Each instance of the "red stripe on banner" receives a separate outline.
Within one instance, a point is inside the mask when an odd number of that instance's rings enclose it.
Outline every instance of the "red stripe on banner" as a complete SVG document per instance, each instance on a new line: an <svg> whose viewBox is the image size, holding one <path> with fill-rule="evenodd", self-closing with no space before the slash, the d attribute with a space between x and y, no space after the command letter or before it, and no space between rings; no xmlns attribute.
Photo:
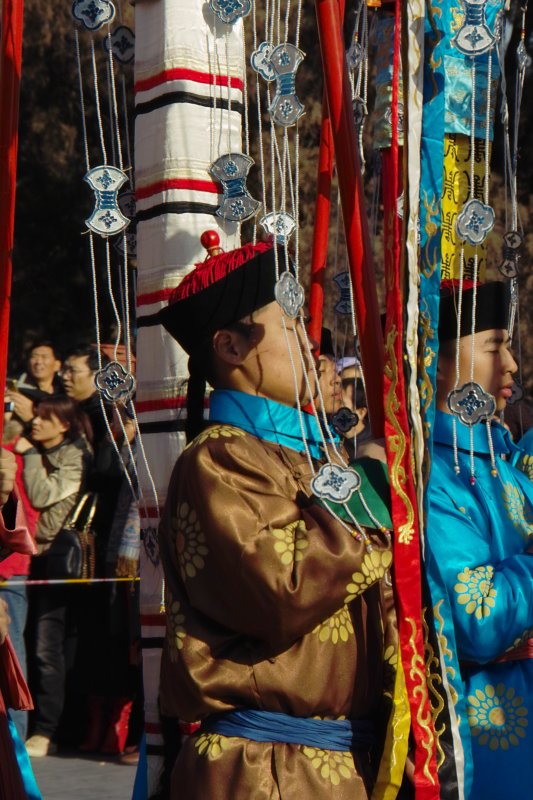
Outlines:
<svg viewBox="0 0 533 800"><path fill-rule="evenodd" d="M159 193L170 190L191 190L218 194L222 192L222 186L214 181L208 180L185 178L177 178L163 180L136 189L136 200L142 200Z"/></svg>
<svg viewBox="0 0 533 800"><path fill-rule="evenodd" d="M163 613L159 614L145 614L141 613L140 617L140 621L142 626L160 627L166 627L165 615Z"/></svg>
<svg viewBox="0 0 533 800"><path fill-rule="evenodd" d="M145 733L150 734L161 734L161 727L160 723L157 723L145 722L144 729L145 729Z"/></svg>
<svg viewBox="0 0 533 800"><path fill-rule="evenodd" d="M145 79L137 81L134 86L134 90L136 93L149 90L165 83L177 80L183 80L192 81L197 83L228 87L242 91L244 87L243 82L240 78L233 77L225 75L203 72L181 67L165 70L157 74Z"/></svg>
<svg viewBox="0 0 533 800"><path fill-rule="evenodd" d="M138 307L142 305L147 305L168 300L174 289L174 287L170 288L167 288L148 293L143 294L139 294L136 299Z"/></svg>
<svg viewBox="0 0 533 800"><path fill-rule="evenodd" d="M155 507L145 507L147 508L142 507L140 510L140 517L144 519L157 518L160 516L160 510Z"/></svg>
<svg viewBox="0 0 533 800"><path fill-rule="evenodd" d="M178 396L174 397L141 401L137 401L135 404L136 411L139 413L169 409L181 409L186 407L186 396Z"/></svg>
<svg viewBox="0 0 533 800"><path fill-rule="evenodd" d="M154 411L170 409L182 409L186 408L186 395L174 396L176 397L153 399L154 400L137 401L135 404L136 411L140 413ZM204 397L204 409L209 409L209 397Z"/></svg>

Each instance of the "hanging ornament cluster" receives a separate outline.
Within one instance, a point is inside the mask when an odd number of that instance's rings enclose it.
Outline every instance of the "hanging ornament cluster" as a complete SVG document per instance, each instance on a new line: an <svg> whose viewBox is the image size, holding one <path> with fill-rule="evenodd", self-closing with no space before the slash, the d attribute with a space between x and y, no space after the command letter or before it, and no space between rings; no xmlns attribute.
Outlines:
<svg viewBox="0 0 533 800"><path fill-rule="evenodd" d="M125 69L133 62L135 36L133 30L123 23L122 7L108 0L74 0L72 7L78 75L86 172L84 179L94 193L94 207L85 221L88 232L96 327L95 333L99 362L95 378L104 420L117 455L124 465L124 474L135 496L138 484L135 458L127 437L120 409L136 422L138 446L144 458L144 449L139 434L134 404L135 384L131 338L130 299L132 288L130 281L130 259L136 252L135 217L135 199L133 187L128 187L132 169ZM103 302L109 302L113 310L116 331L111 361L104 365L102 358L102 339L100 309ZM111 430L106 405L115 408L115 418L121 426L127 454L120 452ZM87 105L91 101L96 109L97 131L88 130ZM107 80L107 99L100 88L101 73L105 70ZM103 272L107 279L106 293L99 285L98 275ZM97 55L96 43L101 43L102 62ZM85 85L92 87L95 94L89 99ZM93 154L99 152L97 166L91 164ZM119 347L125 354L124 361L118 359ZM118 17L119 24L112 29L111 23ZM112 259L111 240L117 255ZM104 110L104 99L107 100L107 119ZM122 91L117 92L117 83Z"/></svg>

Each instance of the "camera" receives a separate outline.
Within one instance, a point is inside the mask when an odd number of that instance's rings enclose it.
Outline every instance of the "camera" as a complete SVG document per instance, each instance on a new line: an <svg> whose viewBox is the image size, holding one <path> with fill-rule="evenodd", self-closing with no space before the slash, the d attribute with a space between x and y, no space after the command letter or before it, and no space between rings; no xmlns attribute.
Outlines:
<svg viewBox="0 0 533 800"><path fill-rule="evenodd" d="M4 413L6 413L13 412L15 408L15 404L14 401L10 400L9 401L5 400L4 403Z"/></svg>

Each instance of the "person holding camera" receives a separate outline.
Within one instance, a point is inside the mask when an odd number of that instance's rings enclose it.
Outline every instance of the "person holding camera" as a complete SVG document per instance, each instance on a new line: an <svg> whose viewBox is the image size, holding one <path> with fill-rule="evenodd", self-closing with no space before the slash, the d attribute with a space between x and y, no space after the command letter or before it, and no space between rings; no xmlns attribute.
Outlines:
<svg viewBox="0 0 533 800"><path fill-rule="evenodd" d="M31 440L23 437L17 442L16 451L24 457L23 477L26 491L31 504L41 512L36 531L37 554L32 561L30 577L37 580L47 578L47 552L75 506L84 487L92 459L89 423L72 399L62 396L51 396L37 404L31 430ZM30 596L30 616L35 627L34 635L36 678L34 695L35 709L34 733L27 742L28 753L35 758L56 752L57 746L52 740L59 724L64 702L66 665L65 640L70 623L72 611L68 588L64 586L38 586Z"/></svg>

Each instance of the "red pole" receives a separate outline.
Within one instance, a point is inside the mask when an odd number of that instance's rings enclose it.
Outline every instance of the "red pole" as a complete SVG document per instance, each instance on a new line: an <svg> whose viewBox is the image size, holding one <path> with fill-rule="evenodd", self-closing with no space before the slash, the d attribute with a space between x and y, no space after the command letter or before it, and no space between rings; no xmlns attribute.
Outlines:
<svg viewBox="0 0 533 800"><path fill-rule="evenodd" d="M322 110L322 119L317 186L317 195L313 236L309 309L311 320L309 324L309 333L312 339L320 344L323 315L324 285L327 262L327 256L331 198L331 190L334 156L333 139L326 96L324 95Z"/></svg>
<svg viewBox="0 0 533 800"><path fill-rule="evenodd" d="M348 76L338 0L316 0L316 9L324 75L334 142L339 186L360 346L371 426L374 437L382 438L384 431L383 394L383 343L369 235L364 208L360 165L352 110L351 89Z"/></svg>
<svg viewBox="0 0 533 800"><path fill-rule="evenodd" d="M0 59L0 398L4 398L7 361L12 271L12 256L14 236L15 198L16 190L16 171L18 144L18 122L21 67L23 17L23 0L2 0L2 23ZM3 414L0 418L0 443L3 430Z"/></svg>

